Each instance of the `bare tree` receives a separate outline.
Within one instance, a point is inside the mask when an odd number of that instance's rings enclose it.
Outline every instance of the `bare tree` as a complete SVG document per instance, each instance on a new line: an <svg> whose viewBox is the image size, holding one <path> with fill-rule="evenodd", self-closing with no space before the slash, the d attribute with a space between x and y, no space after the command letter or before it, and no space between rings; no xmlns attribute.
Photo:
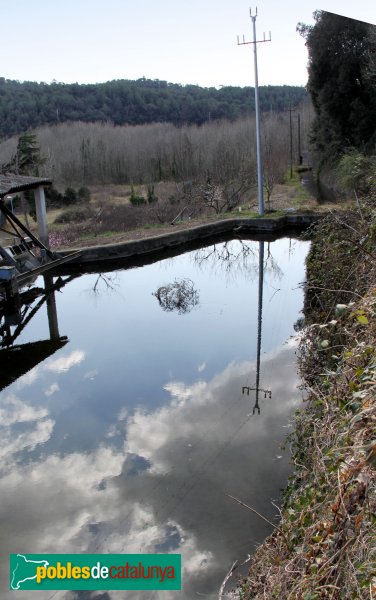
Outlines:
<svg viewBox="0 0 376 600"><path fill-rule="evenodd" d="M238 275L247 275L251 280L258 275L259 265L259 249L258 242L247 241L238 239L211 246L207 248L203 248L195 252L193 260L200 268L209 267L216 272L221 271L234 278ZM276 278L280 279L284 274L272 254L272 245L269 243L267 247L267 253L264 262L264 273L270 273Z"/></svg>
<svg viewBox="0 0 376 600"><path fill-rule="evenodd" d="M162 309L167 312L177 311L179 315L188 313L199 304L199 295L193 283L190 279L186 278L180 280L176 280L172 283L160 287L153 294L157 299Z"/></svg>
<svg viewBox="0 0 376 600"><path fill-rule="evenodd" d="M267 119L264 119L262 131L263 131L263 181L266 194L267 206L269 212L271 209L271 195L276 184L282 183L284 175L288 165L288 132L286 119L278 115L270 114Z"/></svg>

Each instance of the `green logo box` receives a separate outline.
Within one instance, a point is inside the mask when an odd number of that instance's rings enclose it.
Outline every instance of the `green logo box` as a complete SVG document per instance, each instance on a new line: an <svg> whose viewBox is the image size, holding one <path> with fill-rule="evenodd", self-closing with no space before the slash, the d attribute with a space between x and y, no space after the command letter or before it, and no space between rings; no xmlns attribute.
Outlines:
<svg viewBox="0 0 376 600"><path fill-rule="evenodd" d="M17 590L174 590L181 590L181 554L10 554L10 590Z"/></svg>

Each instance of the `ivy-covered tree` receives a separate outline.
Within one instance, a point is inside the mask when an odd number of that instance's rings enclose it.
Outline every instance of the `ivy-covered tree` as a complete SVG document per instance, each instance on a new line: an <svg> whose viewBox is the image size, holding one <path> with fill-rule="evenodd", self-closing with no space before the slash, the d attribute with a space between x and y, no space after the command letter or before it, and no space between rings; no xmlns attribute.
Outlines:
<svg viewBox="0 0 376 600"><path fill-rule="evenodd" d="M324 11L316 11L313 16L316 22L314 26L298 24L297 29L306 40L309 55L308 78L308 90L311 96L316 115L313 128L313 142L322 160L338 156L348 147L354 147L364 150L372 151L375 145L376 119L376 109L375 88L370 78L365 76L366 69L369 62L372 25Z"/></svg>

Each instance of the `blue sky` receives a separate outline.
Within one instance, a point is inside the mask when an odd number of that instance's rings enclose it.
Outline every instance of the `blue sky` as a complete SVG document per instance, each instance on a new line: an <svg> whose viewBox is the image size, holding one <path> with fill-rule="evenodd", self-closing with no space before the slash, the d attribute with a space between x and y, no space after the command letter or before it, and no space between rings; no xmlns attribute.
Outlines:
<svg viewBox="0 0 376 600"><path fill-rule="evenodd" d="M136 79L143 77L185 84L190 83L203 86L238 85L253 85L253 61L252 46L237 46L237 35L252 39L252 25L248 9L257 7L246 0L188 0L65 0L0 0L0 17L2 24L0 76L12 79L50 82L54 80L65 82L93 83L117 79ZM338 0L322 0L320 5L311 0L258 0L257 38L271 30L272 42L258 45L259 81L260 85L277 84L305 85L307 57L304 41L296 32L296 22L313 23L312 14L317 8L376 24L376 2L372 0L359 0L351 4Z"/></svg>

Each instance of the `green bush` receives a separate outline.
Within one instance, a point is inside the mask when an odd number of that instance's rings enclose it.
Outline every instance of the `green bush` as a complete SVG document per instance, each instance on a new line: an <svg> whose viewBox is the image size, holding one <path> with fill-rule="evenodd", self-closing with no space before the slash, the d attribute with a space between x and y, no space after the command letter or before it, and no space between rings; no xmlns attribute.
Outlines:
<svg viewBox="0 0 376 600"><path fill-rule="evenodd" d="M146 201L144 197L136 194L133 184L132 183L131 188L130 201L133 206L139 206L146 203Z"/></svg>
<svg viewBox="0 0 376 600"><path fill-rule="evenodd" d="M73 188L69 187L67 187L64 193L63 200L64 204L72 204L76 203L78 198L77 193Z"/></svg>
<svg viewBox="0 0 376 600"><path fill-rule="evenodd" d="M150 204L154 203L158 201L158 197L155 195L154 186L155 185L151 184L147 186L147 202Z"/></svg>
<svg viewBox="0 0 376 600"><path fill-rule="evenodd" d="M45 188L45 192L46 202L47 206L59 207L62 205L63 201L63 196L53 185Z"/></svg>
<svg viewBox="0 0 376 600"><path fill-rule="evenodd" d="M91 198L91 194L89 188L83 186L78 189L77 196L80 201L89 202Z"/></svg>
<svg viewBox="0 0 376 600"><path fill-rule="evenodd" d="M341 186L347 191L355 191L363 195L367 194L376 187L376 156L366 156L353 147L345 153L340 160L337 169L337 175Z"/></svg>
<svg viewBox="0 0 376 600"><path fill-rule="evenodd" d="M66 210L56 217L54 223L57 224L71 223L84 221L91 217L92 213L90 209L86 207L75 207Z"/></svg>

